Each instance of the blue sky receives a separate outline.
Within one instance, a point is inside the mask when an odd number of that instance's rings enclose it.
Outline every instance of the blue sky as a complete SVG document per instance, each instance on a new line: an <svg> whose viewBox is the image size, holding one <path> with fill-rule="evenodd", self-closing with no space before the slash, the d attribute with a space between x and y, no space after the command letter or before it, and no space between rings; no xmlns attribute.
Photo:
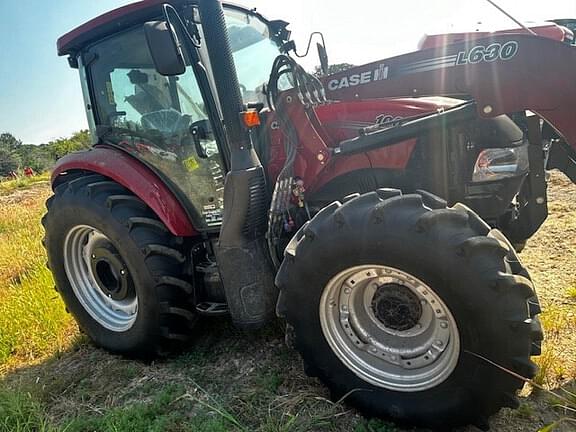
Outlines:
<svg viewBox="0 0 576 432"><path fill-rule="evenodd" d="M69 68L65 58L57 57L55 45L58 37L77 25L106 11L131 2L130 0L0 0L0 14L3 18L0 28L0 132L9 131L25 142L37 144L68 135L86 126L77 71ZM508 26L508 21L482 0L407 0L392 3L379 0L357 0L350 2L331 0L236 0L236 3L257 7L259 11L271 18L281 18L291 22L294 37L302 49L310 31L319 30L325 33L331 62L345 62L359 64L414 50L422 34L479 27L489 29L495 26ZM498 3L522 21L536 21L561 17L576 18L576 0L522 0L500 0ZM303 61L308 68L314 65L314 58Z"/></svg>

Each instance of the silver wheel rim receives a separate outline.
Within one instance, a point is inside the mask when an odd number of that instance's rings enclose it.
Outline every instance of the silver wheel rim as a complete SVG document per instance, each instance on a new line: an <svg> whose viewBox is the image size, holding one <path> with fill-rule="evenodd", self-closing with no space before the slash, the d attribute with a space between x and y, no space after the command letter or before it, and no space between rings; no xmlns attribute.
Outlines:
<svg viewBox="0 0 576 432"><path fill-rule="evenodd" d="M332 350L345 365L360 378L376 386L396 391L409 392L423 391L437 386L450 376L458 362L460 347L458 330L454 317L442 300L428 285L411 275L395 268L378 265L367 265L350 268L341 272L329 281L322 295L319 308L322 331Z"/></svg>
<svg viewBox="0 0 576 432"><path fill-rule="evenodd" d="M138 300L131 276L123 260L112 242L100 231L87 225L80 225L71 229L66 236L64 244L64 263L67 276L76 297L82 306L94 320L103 327L114 332L123 332L129 330L133 325L138 315Z"/></svg>

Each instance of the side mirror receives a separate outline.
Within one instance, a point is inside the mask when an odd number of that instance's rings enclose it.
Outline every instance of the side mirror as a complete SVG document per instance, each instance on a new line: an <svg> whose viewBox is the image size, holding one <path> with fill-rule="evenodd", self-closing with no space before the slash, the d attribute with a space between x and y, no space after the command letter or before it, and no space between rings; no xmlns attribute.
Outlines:
<svg viewBox="0 0 576 432"><path fill-rule="evenodd" d="M144 23L144 30L148 46L156 69L158 73L164 76L170 76L181 75L186 71L186 67L183 52L177 36L172 26L165 21L152 21Z"/></svg>
<svg viewBox="0 0 576 432"><path fill-rule="evenodd" d="M327 52L325 47L323 44L317 43L317 49L320 62L321 72L322 70L323 75L328 75L329 71L329 62Z"/></svg>

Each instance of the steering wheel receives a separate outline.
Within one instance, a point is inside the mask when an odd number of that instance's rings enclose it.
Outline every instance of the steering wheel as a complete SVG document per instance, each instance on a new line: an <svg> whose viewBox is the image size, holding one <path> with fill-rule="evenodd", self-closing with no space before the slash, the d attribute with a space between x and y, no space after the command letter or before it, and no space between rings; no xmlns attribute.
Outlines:
<svg viewBox="0 0 576 432"><path fill-rule="evenodd" d="M122 127L112 126L97 127L97 134L99 138L104 139L111 136L119 136L126 135L135 138L140 138L152 143L155 145L163 147L165 146L164 137L159 133L154 134L150 134L140 131ZM103 131L98 130L103 128Z"/></svg>
<svg viewBox="0 0 576 432"><path fill-rule="evenodd" d="M173 135L186 131L192 118L188 115L183 115L175 109L170 108L160 110L145 114L141 118L141 123L143 128L158 131L164 135Z"/></svg>

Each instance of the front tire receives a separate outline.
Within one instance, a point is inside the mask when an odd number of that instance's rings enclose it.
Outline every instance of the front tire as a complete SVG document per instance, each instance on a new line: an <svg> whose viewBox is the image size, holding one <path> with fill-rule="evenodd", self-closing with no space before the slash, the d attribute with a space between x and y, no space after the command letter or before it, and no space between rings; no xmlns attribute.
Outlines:
<svg viewBox="0 0 576 432"><path fill-rule="evenodd" d="M516 392L524 383L485 362L481 356L527 377L533 377L537 368L529 359L542 336L536 315L540 308L529 307L535 297L532 284L509 244L470 210L462 206L446 210L428 195L401 195L399 191L383 189L366 195L349 197L344 204L337 202L325 208L298 233L287 248L277 279L281 292L277 310L294 329L296 347L303 357L307 371L327 384L335 398L346 396L346 401L369 416L388 417L402 423L443 428L472 423L485 428L488 417L504 406L516 407Z"/></svg>
<svg viewBox="0 0 576 432"><path fill-rule="evenodd" d="M190 340L192 330L197 319L194 307L192 286L184 278L186 261L182 238L175 237L144 203L122 186L100 175L85 175L58 186L54 195L47 202L48 211L43 220L48 263L54 277L57 289L82 330L99 346L116 353L135 356L148 357L166 353L177 349Z"/></svg>

